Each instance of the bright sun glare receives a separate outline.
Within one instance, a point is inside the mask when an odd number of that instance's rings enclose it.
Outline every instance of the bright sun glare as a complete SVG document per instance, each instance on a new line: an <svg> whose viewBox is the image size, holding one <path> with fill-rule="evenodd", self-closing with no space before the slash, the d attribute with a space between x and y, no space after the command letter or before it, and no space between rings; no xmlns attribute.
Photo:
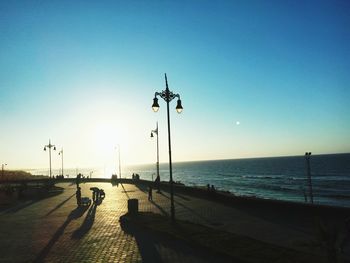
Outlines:
<svg viewBox="0 0 350 263"><path fill-rule="evenodd" d="M112 124L104 123L100 123L95 126L94 135L94 141L95 147L98 151L105 152L111 149L118 144L118 140L121 141L121 136L116 127L115 128Z"/></svg>
<svg viewBox="0 0 350 263"><path fill-rule="evenodd" d="M119 151L121 155L121 163L122 171L128 160L127 157L129 153L128 149L132 142L127 139L132 138L132 134L126 130L121 129L119 126L112 122L105 121L96 123L92 130L91 139L93 140L92 144L94 148L94 151L96 159L99 163L100 167L104 167L104 175L109 176L113 173L118 173L118 169Z"/></svg>

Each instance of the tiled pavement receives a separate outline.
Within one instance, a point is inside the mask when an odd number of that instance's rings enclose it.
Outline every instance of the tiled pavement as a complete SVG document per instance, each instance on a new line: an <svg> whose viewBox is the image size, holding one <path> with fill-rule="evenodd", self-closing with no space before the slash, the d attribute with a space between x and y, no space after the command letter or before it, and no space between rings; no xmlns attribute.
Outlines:
<svg viewBox="0 0 350 263"><path fill-rule="evenodd" d="M90 187L94 186L105 189L106 197L99 206L92 205L86 210L77 209L75 194L75 185L65 184L57 185L66 188L62 194L35 202L28 202L0 212L0 262L210 262L215 260L206 255L202 255L197 251L188 248L182 244L169 240L164 240L142 233L133 233L120 227L119 217L127 212L127 198L139 198L139 210L163 213L168 213L169 199L163 195L154 193L154 202L147 201L147 194L133 185L127 184L116 186L106 183L87 183L82 185L82 196L91 196Z"/></svg>
<svg viewBox="0 0 350 263"><path fill-rule="evenodd" d="M99 206L92 205L86 210L77 210L75 195L75 185L65 184L57 185L66 188L62 194L35 202L28 202L0 212L0 262L148 262L219 262L209 255L204 255L176 241L160 239L156 237L122 228L118 218L127 212L127 198L139 198L139 211L149 211L169 215L170 211L169 194L165 192L159 193L153 193L153 201L147 201L147 189L129 184L114 186L108 183L91 183L81 184L82 190L82 196L91 196L90 187L94 186L105 189L106 197ZM253 213L230 207L214 202L181 194L175 196L176 218L183 219L232 232L249 236L267 242L299 249L298 242L309 240L311 234L295 225L287 225L260 217Z"/></svg>

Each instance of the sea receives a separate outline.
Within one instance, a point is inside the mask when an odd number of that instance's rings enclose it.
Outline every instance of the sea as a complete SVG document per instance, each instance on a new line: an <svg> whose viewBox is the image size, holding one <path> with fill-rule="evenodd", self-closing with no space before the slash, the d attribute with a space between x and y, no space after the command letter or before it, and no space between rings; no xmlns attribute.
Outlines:
<svg viewBox="0 0 350 263"><path fill-rule="evenodd" d="M189 186L201 187L205 187L209 184L214 186L218 190L228 191L239 196L248 196L269 199L285 200L297 202L310 202L310 191L307 173L306 156L289 156L287 157L279 157L236 159L204 161L184 162L173 163L173 180ZM314 203L335 206L350 207L350 153L344 154L336 154L314 155L310 155L310 167L313 199ZM141 179L150 180L154 180L156 176L156 164L147 164L122 167L122 178L131 178L133 173L138 173ZM90 175L96 178L110 178L112 173L103 168L91 168L87 169L69 169L65 170L65 174L75 177L78 172L86 176ZM166 163L160 163L160 173L161 181L169 181L169 165ZM31 169L27 171L35 175L47 175L49 170L35 169ZM60 174L60 170L53 170L53 174Z"/></svg>

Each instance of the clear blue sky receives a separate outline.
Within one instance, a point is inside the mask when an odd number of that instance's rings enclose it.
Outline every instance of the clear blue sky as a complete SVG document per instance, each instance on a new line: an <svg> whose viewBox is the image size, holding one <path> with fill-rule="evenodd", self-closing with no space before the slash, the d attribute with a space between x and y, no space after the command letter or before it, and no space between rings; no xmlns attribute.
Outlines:
<svg viewBox="0 0 350 263"><path fill-rule="evenodd" d="M159 113L152 113L151 106L154 92L164 90L164 72L168 74L170 90L181 94L184 110L180 116L175 111L176 102L171 102L172 134L174 161L289 155L302 154L306 151L321 153L350 152L350 1L86 1L4 1L0 1L0 117L1 122L0 145L0 163L8 163L9 168L47 167L47 154L41 150L50 137L54 144L65 149L67 166L76 167L113 165L116 156L114 145L121 144L123 163L147 163L155 161L155 142L149 139L150 130L155 128L155 122L159 120L160 134L161 162L167 162L166 109L164 101L160 101ZM59 166L59 158L55 152L54 163Z"/></svg>

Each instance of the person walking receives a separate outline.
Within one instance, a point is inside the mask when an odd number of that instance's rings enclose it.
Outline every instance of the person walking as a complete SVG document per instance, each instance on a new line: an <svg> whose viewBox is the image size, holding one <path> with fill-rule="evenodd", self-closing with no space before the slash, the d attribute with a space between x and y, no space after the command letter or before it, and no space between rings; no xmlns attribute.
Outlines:
<svg viewBox="0 0 350 263"><path fill-rule="evenodd" d="M151 201L152 201L152 187L150 184L148 194L148 200Z"/></svg>
<svg viewBox="0 0 350 263"><path fill-rule="evenodd" d="M76 198L78 207L81 206L81 189L78 185L76 192Z"/></svg>
<svg viewBox="0 0 350 263"><path fill-rule="evenodd" d="M78 189L81 180L81 176L83 176L79 173L76 178L76 185Z"/></svg>

